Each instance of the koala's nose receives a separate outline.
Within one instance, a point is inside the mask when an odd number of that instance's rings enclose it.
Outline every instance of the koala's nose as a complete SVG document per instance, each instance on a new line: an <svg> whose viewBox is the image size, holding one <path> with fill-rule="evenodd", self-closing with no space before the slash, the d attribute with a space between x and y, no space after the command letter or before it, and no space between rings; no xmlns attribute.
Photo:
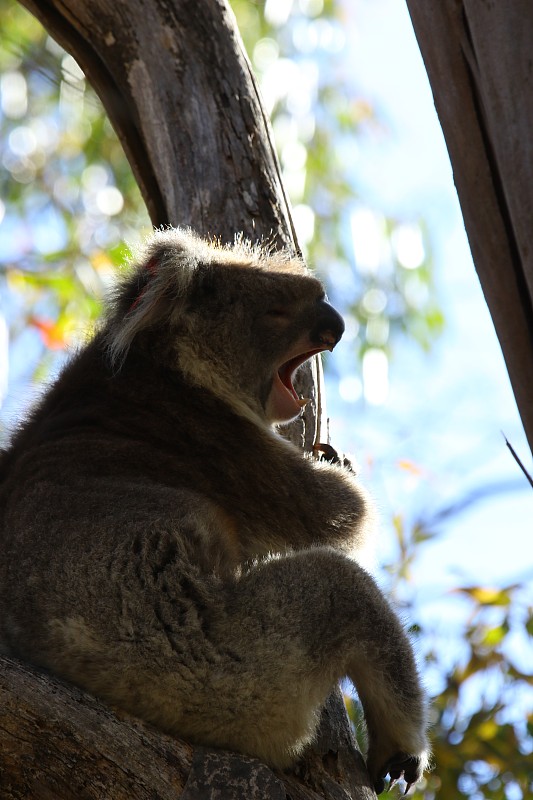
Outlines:
<svg viewBox="0 0 533 800"><path fill-rule="evenodd" d="M317 301L317 311L315 319L310 335L311 340L314 344L327 346L331 351L342 337L345 329L345 324L340 314L328 303L324 300Z"/></svg>

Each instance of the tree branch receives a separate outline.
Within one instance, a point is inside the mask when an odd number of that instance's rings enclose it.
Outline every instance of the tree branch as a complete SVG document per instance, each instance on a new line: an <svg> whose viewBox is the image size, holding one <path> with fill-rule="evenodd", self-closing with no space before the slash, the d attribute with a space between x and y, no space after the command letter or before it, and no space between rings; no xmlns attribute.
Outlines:
<svg viewBox="0 0 533 800"><path fill-rule="evenodd" d="M472 0L444 0L438 3L428 3L423 0L406 0L433 91L435 103L448 148L471 250L486 300L495 325L526 434L533 451L533 257L530 210L533 200L533 117L531 55L533 40L533 9L529 0L517 0L513 3L477 3Z"/></svg>
<svg viewBox="0 0 533 800"><path fill-rule="evenodd" d="M352 736L332 697L325 706L321 740L296 771L287 774L275 773L256 759L227 752L197 748L153 729L122 711L114 711L77 687L67 686L55 678L14 660L0 656L0 795L3 800L51 800L178 800L206 800L223 797L233 800L315 800L319 798L369 800L376 795L368 788L364 761L355 750ZM330 730L336 735L335 750L331 750Z"/></svg>

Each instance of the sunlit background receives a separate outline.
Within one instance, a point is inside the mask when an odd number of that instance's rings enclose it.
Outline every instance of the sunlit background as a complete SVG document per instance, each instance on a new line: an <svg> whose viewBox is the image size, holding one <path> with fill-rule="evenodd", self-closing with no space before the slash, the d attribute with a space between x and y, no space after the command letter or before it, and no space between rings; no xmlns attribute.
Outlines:
<svg viewBox="0 0 533 800"><path fill-rule="evenodd" d="M446 150L407 10L402 0L266 0L235 0L232 4L260 84L273 129L301 243L309 259L327 283L330 299L345 315L347 326L343 342L325 364L331 442L355 460L379 507L382 531L376 559L377 576L412 622L425 678L434 700L435 770L415 794L420 798L518 800L532 796L533 702L532 674L533 492L506 446L503 432L531 471L531 459L493 327L471 259ZM0 0L1 37L0 50L0 198L0 394L3 402L0 434L5 442L9 428L34 399L41 384L56 373L68 352L90 334L103 296L131 245L150 230L147 215L120 147L99 104L78 67L13 0ZM348 701L349 711L357 718L357 705Z"/></svg>

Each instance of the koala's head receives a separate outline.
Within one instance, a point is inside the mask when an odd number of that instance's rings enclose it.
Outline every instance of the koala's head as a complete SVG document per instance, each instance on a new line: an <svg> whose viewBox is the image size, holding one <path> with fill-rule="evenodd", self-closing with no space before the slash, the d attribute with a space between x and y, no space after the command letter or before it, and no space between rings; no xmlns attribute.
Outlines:
<svg viewBox="0 0 533 800"><path fill-rule="evenodd" d="M313 355L336 345L345 330L342 318L326 301L322 284L307 271L301 261L284 252L269 252L243 241L230 248L217 246L181 230L168 230L155 235L138 259L134 269L119 288L109 316L106 335L111 357L117 365L143 348L165 367L182 373L188 381L208 389L234 406L245 407L269 422L287 422L298 415L303 404L293 388L293 377L299 366Z"/></svg>

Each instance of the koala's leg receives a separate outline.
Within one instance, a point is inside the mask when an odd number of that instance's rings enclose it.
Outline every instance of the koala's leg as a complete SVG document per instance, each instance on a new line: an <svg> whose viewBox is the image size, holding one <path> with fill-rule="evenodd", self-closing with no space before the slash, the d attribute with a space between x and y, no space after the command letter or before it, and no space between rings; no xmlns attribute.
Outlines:
<svg viewBox="0 0 533 800"><path fill-rule="evenodd" d="M319 548L266 562L240 578L227 592L210 632L232 656L207 678L212 698L210 724L217 720L217 707L220 702L220 745L253 753L273 764L285 763L313 736L320 707L335 681L347 674L355 685L364 708L369 737L368 768L375 787L381 792L386 773L395 779L403 774L409 784L418 780L427 763L426 716L425 702L410 644L398 620L372 578L355 563L331 549ZM231 720L223 704L235 700Z"/></svg>

